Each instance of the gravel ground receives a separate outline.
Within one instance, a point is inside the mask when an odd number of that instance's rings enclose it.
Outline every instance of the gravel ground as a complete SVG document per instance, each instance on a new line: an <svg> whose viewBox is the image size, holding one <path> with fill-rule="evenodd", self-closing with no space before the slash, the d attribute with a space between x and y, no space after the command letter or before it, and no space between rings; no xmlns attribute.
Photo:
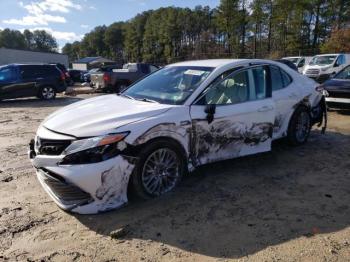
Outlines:
<svg viewBox="0 0 350 262"><path fill-rule="evenodd" d="M26 154L28 141L33 137L40 122L50 113L63 106L93 95L79 95L75 97L59 96L55 101L47 102L31 99L0 102L0 261L142 261L223 261L227 260L256 261L350 261L350 111L334 111L330 113L328 133L322 136L318 130L313 131L308 143L301 147L293 148L280 141L274 143L272 152L222 162L202 167L185 178L178 190L161 198L148 201L133 200L125 208L98 215L73 215L60 210L40 187Z"/></svg>

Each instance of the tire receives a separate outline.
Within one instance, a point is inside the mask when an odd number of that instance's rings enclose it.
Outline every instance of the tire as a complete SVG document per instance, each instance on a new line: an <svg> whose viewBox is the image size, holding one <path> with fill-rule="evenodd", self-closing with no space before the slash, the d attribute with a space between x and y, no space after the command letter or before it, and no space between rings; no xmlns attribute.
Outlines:
<svg viewBox="0 0 350 262"><path fill-rule="evenodd" d="M301 145L307 142L311 130L312 122L312 121L310 113L307 107L303 106L299 106L295 111L292 116L289 125L287 138L290 144L294 146Z"/></svg>
<svg viewBox="0 0 350 262"><path fill-rule="evenodd" d="M145 146L138 154L139 160L131 177L131 192L135 194L138 198L147 199L154 198L171 191L179 184L185 171L185 162L184 155L178 145L174 142L162 139ZM155 159L159 159L163 153L163 157L169 161L163 161L161 165L156 165ZM176 165L171 164L174 159L175 159ZM151 170L155 170L152 173Z"/></svg>
<svg viewBox="0 0 350 262"><path fill-rule="evenodd" d="M43 86L45 87L41 87L39 93L39 98L43 100L50 100L55 99L56 95L56 91L54 87L50 86Z"/></svg>

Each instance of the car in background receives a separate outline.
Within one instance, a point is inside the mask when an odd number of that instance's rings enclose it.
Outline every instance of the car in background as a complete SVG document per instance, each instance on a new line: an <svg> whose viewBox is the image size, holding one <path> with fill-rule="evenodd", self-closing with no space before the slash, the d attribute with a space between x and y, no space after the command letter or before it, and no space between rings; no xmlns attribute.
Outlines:
<svg viewBox="0 0 350 262"><path fill-rule="evenodd" d="M323 83L319 88L324 89L325 95L326 93L326 98L327 104L331 107L350 107L350 65L346 67L332 78Z"/></svg>
<svg viewBox="0 0 350 262"><path fill-rule="evenodd" d="M345 67L350 64L350 54L325 54L321 55L317 55L313 57L308 65L306 65L303 71L303 74L321 83L328 79L333 77L340 71Z"/></svg>
<svg viewBox="0 0 350 262"><path fill-rule="evenodd" d="M100 72L101 69L99 68L92 68L94 69L90 69L88 72L84 73L83 78L84 82L90 83L91 81L91 74L93 73Z"/></svg>
<svg viewBox="0 0 350 262"><path fill-rule="evenodd" d="M39 128L34 139L30 143L29 156L34 167L39 181L44 189L61 208L75 213L88 214L102 212L126 205L129 188L141 198L154 198L174 190L185 173L208 163L255 154L271 150L272 141L285 137L294 146L306 143L313 125L322 123L326 116L326 109L323 95L315 89L318 84L287 66L270 60L246 59L220 59L216 60L189 61L168 65L136 82L122 93L96 97L72 104L59 110L46 118Z"/></svg>
<svg viewBox="0 0 350 262"><path fill-rule="evenodd" d="M71 85L75 84L73 83L68 70L67 70L66 66L60 63L51 63L51 65L55 65L60 71L64 73L65 77L65 81L68 86Z"/></svg>
<svg viewBox="0 0 350 262"><path fill-rule="evenodd" d="M298 71L298 69L294 63L288 60L282 59L276 59L278 60L274 60L274 61L282 63L288 66L292 69L296 71Z"/></svg>
<svg viewBox="0 0 350 262"><path fill-rule="evenodd" d="M302 73L304 69L305 65L308 65L312 58L311 56L295 56L291 57L284 57L281 59L291 61L296 67L300 74L301 73Z"/></svg>
<svg viewBox="0 0 350 262"><path fill-rule="evenodd" d="M73 69L69 69L71 70L68 70L70 77L71 81L73 84L76 83L80 83L84 82L84 74L88 72L86 71Z"/></svg>
<svg viewBox="0 0 350 262"><path fill-rule="evenodd" d="M97 68L90 69L87 73L84 74L84 82L92 83L91 82L91 74L93 74L103 72L110 72L115 69L120 69L123 67L120 65L106 65L108 66L104 66Z"/></svg>
<svg viewBox="0 0 350 262"><path fill-rule="evenodd" d="M156 71L160 68L154 65L145 63L128 63L123 66L123 69L114 69L106 71L103 71L91 74L91 84L95 91L109 92L113 92L118 93L126 89L129 85L151 73Z"/></svg>
<svg viewBox="0 0 350 262"><path fill-rule="evenodd" d="M57 93L66 91L65 74L56 67L56 65L42 64L11 64L0 67L0 99L10 99L15 98L36 96L41 99L47 100L54 99Z"/></svg>

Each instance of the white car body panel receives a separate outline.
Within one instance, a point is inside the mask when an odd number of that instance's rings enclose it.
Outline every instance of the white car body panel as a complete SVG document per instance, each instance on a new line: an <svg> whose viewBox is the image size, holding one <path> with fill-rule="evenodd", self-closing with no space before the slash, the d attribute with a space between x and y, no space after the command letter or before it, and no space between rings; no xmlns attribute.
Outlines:
<svg viewBox="0 0 350 262"><path fill-rule="evenodd" d="M212 72L182 105L169 105L133 100L115 95L108 95L85 100L60 109L44 120L37 132L37 137L46 139L69 140L106 135L111 133L130 132L120 144L120 148L131 148L143 145L155 138L164 137L171 139L180 144L188 161L188 167L190 171L198 166L215 161L257 153L271 150L271 141L286 135L289 121L296 107L302 103L311 108L317 105L322 97L315 89L318 84L281 63L265 60L237 60L222 59L214 60L192 61L174 64L169 66L210 66L215 68ZM119 207L127 203L127 188L130 176L137 162L137 157L125 154L123 150L119 155L108 160L92 164L64 165L59 164L66 155L51 156L41 155L37 149L36 154L31 160L33 165L37 170L38 177L45 190L61 208L83 214L97 213ZM217 106L214 121L209 124L206 119L203 106L193 104L206 87L220 75L230 69L237 67L248 66L252 63L277 65L291 76L294 80L289 86L273 93L272 97L238 104ZM62 177L67 184L77 187L91 196L90 202L79 205L64 203L51 189L44 180L40 170Z"/></svg>

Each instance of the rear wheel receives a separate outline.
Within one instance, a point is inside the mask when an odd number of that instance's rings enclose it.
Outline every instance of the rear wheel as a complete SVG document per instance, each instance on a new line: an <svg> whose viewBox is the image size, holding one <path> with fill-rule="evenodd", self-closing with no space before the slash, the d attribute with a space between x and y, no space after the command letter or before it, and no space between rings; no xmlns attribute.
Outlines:
<svg viewBox="0 0 350 262"><path fill-rule="evenodd" d="M182 156L181 152L175 144L165 140L157 141L149 145L139 153L139 160L131 179L133 190L138 196L145 199L157 197L168 192L173 190L180 182L185 169L185 162Z"/></svg>
<svg viewBox="0 0 350 262"><path fill-rule="evenodd" d="M293 145L299 145L304 144L307 140L309 136L311 128L311 118L310 113L307 107L303 106L299 106L295 111L290 121L290 122L288 130L288 138L289 142Z"/></svg>
<svg viewBox="0 0 350 262"><path fill-rule="evenodd" d="M39 94L39 98L43 99L44 100L50 100L55 98L56 96L56 92L54 88L50 86L45 86L41 88Z"/></svg>

